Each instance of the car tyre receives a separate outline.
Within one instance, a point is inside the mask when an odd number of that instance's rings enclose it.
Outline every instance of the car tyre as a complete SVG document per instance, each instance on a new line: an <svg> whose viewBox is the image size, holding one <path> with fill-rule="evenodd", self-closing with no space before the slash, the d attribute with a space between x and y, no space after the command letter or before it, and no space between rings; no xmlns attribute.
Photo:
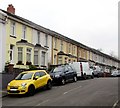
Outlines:
<svg viewBox="0 0 120 108"><path fill-rule="evenodd" d="M77 82L77 77L75 75L73 78L74 83L75 82Z"/></svg>
<svg viewBox="0 0 120 108"><path fill-rule="evenodd" d="M86 74L84 74L83 77L84 80L88 79L87 78Z"/></svg>
<svg viewBox="0 0 120 108"><path fill-rule="evenodd" d="M52 87L52 83L53 82L49 81L47 83L47 88L49 91Z"/></svg>
<svg viewBox="0 0 120 108"><path fill-rule="evenodd" d="M31 86L29 86L28 90L28 94L29 96L33 96L35 93L35 88L32 84Z"/></svg>

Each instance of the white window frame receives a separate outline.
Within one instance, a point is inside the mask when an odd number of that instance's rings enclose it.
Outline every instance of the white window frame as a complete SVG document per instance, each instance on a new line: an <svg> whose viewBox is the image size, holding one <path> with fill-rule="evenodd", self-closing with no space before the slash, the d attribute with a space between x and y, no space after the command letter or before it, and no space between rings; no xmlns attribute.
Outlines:
<svg viewBox="0 0 120 108"><path fill-rule="evenodd" d="M14 59L14 45L10 45L10 63L13 63Z"/></svg>
<svg viewBox="0 0 120 108"><path fill-rule="evenodd" d="M46 58L46 52L42 51L41 54L41 65L44 66L45 66L46 60L45 62ZM44 53L44 57L43 55Z"/></svg>
<svg viewBox="0 0 120 108"><path fill-rule="evenodd" d="M22 27L22 39L26 40L26 34L27 28L24 24Z"/></svg>
<svg viewBox="0 0 120 108"><path fill-rule="evenodd" d="M39 63L39 51L38 50L34 50L34 65L38 65ZM37 56L37 60L38 60L36 63L35 59L36 61L35 56ZM38 53L35 53L36 52Z"/></svg>
<svg viewBox="0 0 120 108"><path fill-rule="evenodd" d="M27 48L26 51L26 60L27 62L31 62L31 54L32 52L31 53L32 49L31 48ZM30 58L28 58L29 56Z"/></svg>
<svg viewBox="0 0 120 108"><path fill-rule="evenodd" d="M18 61L24 61L23 60L23 47L19 47L18 48ZM19 54L21 54L21 58L22 56L21 60L19 60L20 58L19 59ZM21 50L19 50L19 48L21 48Z"/></svg>
<svg viewBox="0 0 120 108"><path fill-rule="evenodd" d="M13 21L11 21L11 26L10 24L11 28L10 26L11 30L10 28L11 32L10 30L10 35L15 37L16 35L16 23Z"/></svg>
<svg viewBox="0 0 120 108"><path fill-rule="evenodd" d="M37 35L37 43L40 44L40 32L38 30Z"/></svg>
<svg viewBox="0 0 120 108"><path fill-rule="evenodd" d="M45 38L45 46L48 46L48 35L46 33Z"/></svg>

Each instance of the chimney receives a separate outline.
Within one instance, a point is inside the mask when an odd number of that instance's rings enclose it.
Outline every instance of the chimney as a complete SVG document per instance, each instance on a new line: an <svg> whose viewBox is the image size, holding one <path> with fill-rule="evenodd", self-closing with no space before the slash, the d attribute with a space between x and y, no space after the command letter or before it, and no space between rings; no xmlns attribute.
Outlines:
<svg viewBox="0 0 120 108"><path fill-rule="evenodd" d="M7 12L14 14L15 14L15 9L13 5L11 4L9 4L7 10Z"/></svg>

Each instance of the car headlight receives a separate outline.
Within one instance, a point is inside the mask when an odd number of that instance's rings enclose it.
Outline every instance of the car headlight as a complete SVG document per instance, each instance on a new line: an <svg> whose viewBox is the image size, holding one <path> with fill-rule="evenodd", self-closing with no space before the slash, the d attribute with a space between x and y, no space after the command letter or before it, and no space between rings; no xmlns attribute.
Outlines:
<svg viewBox="0 0 120 108"><path fill-rule="evenodd" d="M8 86L10 86L10 83L8 83Z"/></svg>
<svg viewBox="0 0 120 108"><path fill-rule="evenodd" d="M60 75L58 74L56 74L55 77L60 77Z"/></svg>
<svg viewBox="0 0 120 108"><path fill-rule="evenodd" d="M21 85L22 87L26 87L27 83L22 83Z"/></svg>

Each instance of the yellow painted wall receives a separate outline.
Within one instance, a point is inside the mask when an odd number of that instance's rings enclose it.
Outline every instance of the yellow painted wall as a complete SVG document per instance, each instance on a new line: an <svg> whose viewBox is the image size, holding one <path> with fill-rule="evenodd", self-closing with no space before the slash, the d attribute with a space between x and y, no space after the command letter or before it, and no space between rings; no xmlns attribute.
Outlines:
<svg viewBox="0 0 120 108"><path fill-rule="evenodd" d="M16 42L21 40L22 38L22 25L24 25L15 21L15 34L16 38L11 37L10 35L11 31L10 32L11 28L11 21L13 21L9 19L7 24L6 29L7 33L5 34L7 34L6 43L6 62L9 61L10 61L10 44L14 45L14 64L15 66L13 67L17 67L16 64L18 61L18 55L17 57L18 53L18 45L17 47ZM30 43L32 43L32 28L31 28L27 26L25 27L27 27L26 36L27 37L26 40ZM23 58L25 64L26 60L25 62L26 59L26 50L25 52L26 47L24 44L23 49L24 49L23 54ZM31 60L33 63L33 58L34 56L33 55L34 51L33 53L33 49L31 46L32 50L32 56Z"/></svg>

